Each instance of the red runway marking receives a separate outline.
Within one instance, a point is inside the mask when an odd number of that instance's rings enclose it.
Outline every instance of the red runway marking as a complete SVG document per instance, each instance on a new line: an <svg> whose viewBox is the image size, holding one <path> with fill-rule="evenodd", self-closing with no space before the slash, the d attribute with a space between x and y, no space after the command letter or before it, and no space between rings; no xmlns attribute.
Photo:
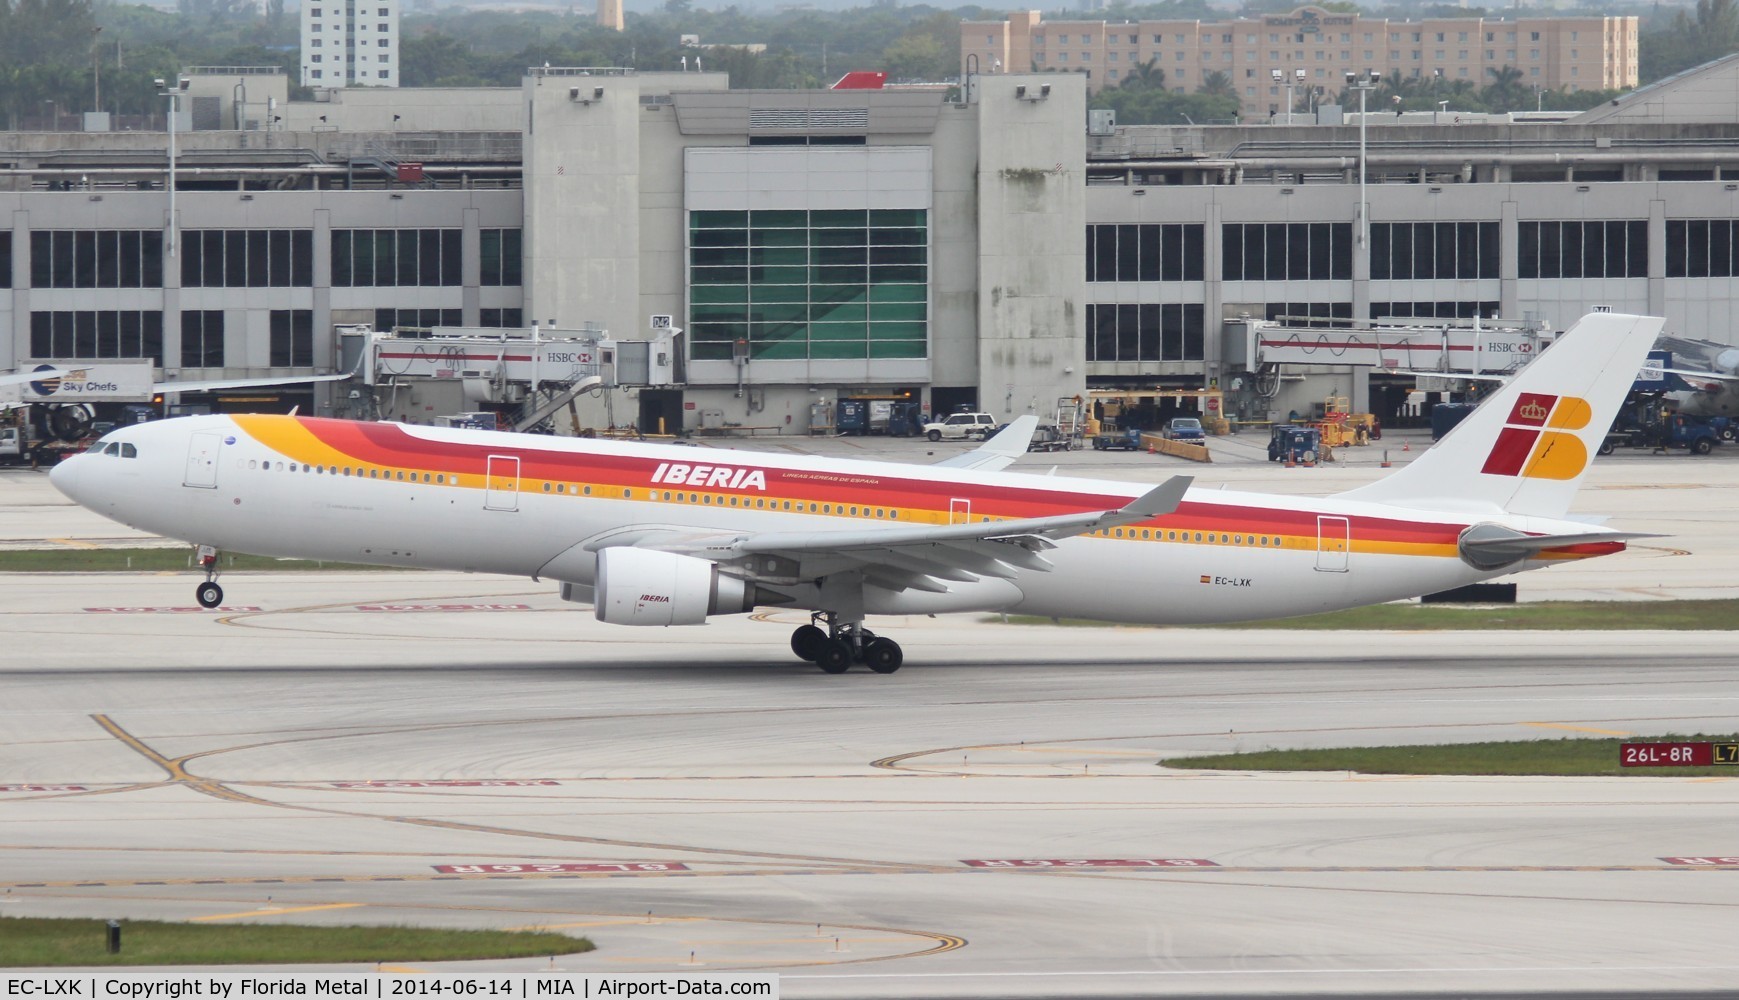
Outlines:
<svg viewBox="0 0 1739 1000"><path fill-rule="evenodd" d="M689 871L686 865L679 863L524 863L517 864L432 865L436 872L451 874L504 874L572 872L616 872L623 873L644 872Z"/></svg>
<svg viewBox="0 0 1739 1000"><path fill-rule="evenodd" d="M79 785L50 785L23 784L19 785L0 785L0 793L9 792L51 792L84 791L90 790L85 786Z"/></svg>
<svg viewBox="0 0 1739 1000"><path fill-rule="evenodd" d="M415 780L393 781L340 781L327 783L330 787L347 788L411 788L434 787L513 787L558 786L560 781L543 779L544 780L439 780L419 781Z"/></svg>
<svg viewBox="0 0 1739 1000"><path fill-rule="evenodd" d="M1161 868L1218 867L1217 863L1204 859L1014 859L996 860L963 860L962 864L978 868Z"/></svg>
<svg viewBox="0 0 1739 1000"><path fill-rule="evenodd" d="M1668 864L1692 866L1739 866L1739 857L1665 857L1660 859Z"/></svg>

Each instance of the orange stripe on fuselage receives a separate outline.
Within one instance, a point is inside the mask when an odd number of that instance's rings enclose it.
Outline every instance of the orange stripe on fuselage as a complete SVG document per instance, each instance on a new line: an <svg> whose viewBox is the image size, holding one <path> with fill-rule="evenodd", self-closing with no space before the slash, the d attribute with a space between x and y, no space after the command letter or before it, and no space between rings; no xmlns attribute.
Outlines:
<svg viewBox="0 0 1739 1000"><path fill-rule="evenodd" d="M674 503L677 495L710 506L778 510L822 516L895 520L910 523L948 523L955 500L969 501L971 517L988 520L1018 519L1119 508L1128 501L1125 496L1018 486L947 482L861 472L793 469L736 461L713 451L660 458L526 447L501 438L481 443L429 440L407 432L402 425L287 416L234 415L238 427L263 445L301 465L397 473L442 475L459 488L483 489L490 456L519 460L519 492L641 499ZM1280 548L1317 549L1317 513L1190 500L1173 513L1104 537L1257 547L1256 539L1280 539ZM1457 535L1464 526L1351 515L1350 551L1374 554L1457 557ZM652 482L658 468L674 464L762 471L766 490ZM1140 531L1151 530L1158 538L1141 539Z"/></svg>

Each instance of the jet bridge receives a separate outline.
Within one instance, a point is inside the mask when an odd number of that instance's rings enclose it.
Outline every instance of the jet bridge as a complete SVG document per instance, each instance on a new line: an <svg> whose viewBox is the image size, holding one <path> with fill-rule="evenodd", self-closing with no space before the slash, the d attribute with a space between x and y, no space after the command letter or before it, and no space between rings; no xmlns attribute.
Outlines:
<svg viewBox="0 0 1739 1000"><path fill-rule="evenodd" d="M1506 376L1522 368L1550 344L1556 333L1538 320L1408 320L1327 326L1320 317L1282 317L1273 321L1246 318L1226 321L1223 346L1227 370L1253 373L1258 394L1272 399L1287 368L1310 366L1344 366L1425 377L1464 378L1472 376Z"/></svg>

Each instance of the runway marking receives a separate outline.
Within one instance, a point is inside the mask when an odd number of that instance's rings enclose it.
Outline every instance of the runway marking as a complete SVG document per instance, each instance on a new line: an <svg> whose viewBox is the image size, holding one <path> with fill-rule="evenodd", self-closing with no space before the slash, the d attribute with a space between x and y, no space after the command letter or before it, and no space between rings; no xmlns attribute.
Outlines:
<svg viewBox="0 0 1739 1000"><path fill-rule="evenodd" d="M1549 728L1614 736L1630 736L1635 734L1630 732L1559 723L1539 722L1524 722L1520 725L1544 728Z"/></svg>
<svg viewBox="0 0 1739 1000"><path fill-rule="evenodd" d="M505 928L505 930L515 932L531 932L578 928L613 926L641 926L688 922L700 922L713 920L709 917L655 917L651 919L639 918L631 919L627 918L599 921L586 921L528 925Z"/></svg>
<svg viewBox="0 0 1739 1000"><path fill-rule="evenodd" d="M1006 752L1029 753L1060 753L1117 756L1129 756L1149 758L1163 752L1159 750L1118 750L1044 746L1002 747Z"/></svg>
<svg viewBox="0 0 1739 1000"><path fill-rule="evenodd" d="M93 550L101 548L98 544L84 540L68 538L49 538L45 541L72 548L78 549Z"/></svg>
<svg viewBox="0 0 1739 1000"><path fill-rule="evenodd" d="M369 904L353 902L302 906L260 909L251 911L192 917L191 922L206 922L222 920L277 916L286 914L361 907Z"/></svg>
<svg viewBox="0 0 1739 1000"><path fill-rule="evenodd" d="M173 759L165 757L126 731L106 715L97 714L90 717L114 737L167 772L172 781L204 794L230 801L281 808L296 809L300 807L273 802L230 789L218 782L188 774L184 767L185 762L199 754L192 754Z"/></svg>
<svg viewBox="0 0 1739 1000"><path fill-rule="evenodd" d="M400 974L428 974L428 970L420 968L401 965L382 964L378 964L376 971L381 972Z"/></svg>

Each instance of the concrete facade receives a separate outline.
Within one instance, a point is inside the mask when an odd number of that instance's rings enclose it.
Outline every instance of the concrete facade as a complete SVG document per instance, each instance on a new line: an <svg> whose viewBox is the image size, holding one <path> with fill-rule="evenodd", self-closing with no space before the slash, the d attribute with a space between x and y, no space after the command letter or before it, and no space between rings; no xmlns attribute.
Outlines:
<svg viewBox="0 0 1739 1000"><path fill-rule="evenodd" d="M301 85L315 88L372 87L397 88L401 79L399 52L401 0L306 0L300 10L301 49L304 63L300 70Z"/></svg>

